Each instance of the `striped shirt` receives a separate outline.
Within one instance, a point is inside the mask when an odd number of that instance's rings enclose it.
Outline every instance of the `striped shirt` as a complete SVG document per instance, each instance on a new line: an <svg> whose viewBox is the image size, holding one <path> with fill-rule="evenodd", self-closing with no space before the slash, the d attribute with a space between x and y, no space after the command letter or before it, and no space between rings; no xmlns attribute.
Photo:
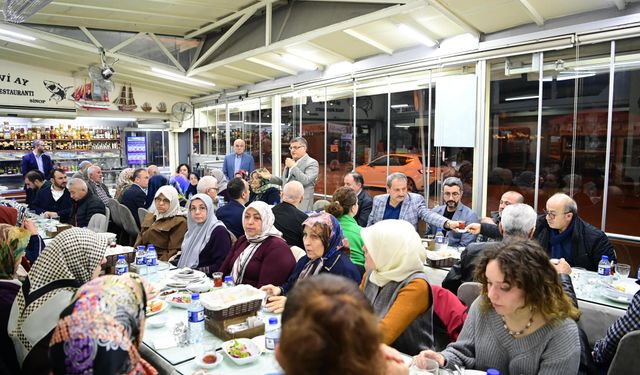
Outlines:
<svg viewBox="0 0 640 375"><path fill-rule="evenodd" d="M615 354L619 343L623 336L632 331L636 330L640 330L640 290L634 296L630 305L624 315L616 320L608 329L605 336L597 341L594 346L593 355L595 363L606 365L610 364Z"/></svg>

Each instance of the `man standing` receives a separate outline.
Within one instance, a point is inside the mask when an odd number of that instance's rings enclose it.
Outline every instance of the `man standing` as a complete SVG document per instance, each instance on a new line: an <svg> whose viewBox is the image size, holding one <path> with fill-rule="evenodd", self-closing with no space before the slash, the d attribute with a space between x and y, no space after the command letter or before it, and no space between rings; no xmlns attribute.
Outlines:
<svg viewBox="0 0 640 375"><path fill-rule="evenodd" d="M291 181L286 183L281 194L282 198L282 202L271 208L275 218L274 226L283 233L283 238L289 246L297 246L304 250L303 235L303 228L302 224L309 216L298 209L304 198L304 188L300 182L296 181Z"/></svg>
<svg viewBox="0 0 640 375"><path fill-rule="evenodd" d="M550 258L564 258L573 267L581 267L591 271L597 271L601 256L606 255L611 262L616 260L615 251L605 233L582 220L577 213L578 208L575 200L563 193L556 193L546 201L545 214L539 216L534 237L548 253Z"/></svg>
<svg viewBox="0 0 640 375"><path fill-rule="evenodd" d="M87 169L87 173L88 177L87 183L88 187L92 194L96 195L102 202L106 205L111 197L108 190L107 186L103 182L103 178L102 171L100 167L96 165L93 165Z"/></svg>
<svg viewBox="0 0 640 375"><path fill-rule="evenodd" d="M244 234L244 229L242 224L243 218L243 214L246 204L249 200L250 192L248 182L239 177L235 177L229 182L226 189L231 199L223 206L218 209L216 213L217 218L223 222L228 230L230 231L238 238Z"/></svg>
<svg viewBox="0 0 640 375"><path fill-rule="evenodd" d="M60 169L54 169L52 173L50 186L41 188L29 208L33 210L38 214L44 213L44 216L48 218L60 218L61 221L67 221L71 213L72 203L69 191L66 187L67 183L67 176L64 170Z"/></svg>
<svg viewBox="0 0 640 375"><path fill-rule="evenodd" d="M472 210L460 202L463 195L463 185L461 180L456 177L448 177L443 181L442 188L443 199L445 204L435 207L431 211L443 216L450 220L462 221L466 224L475 223L479 223L479 218ZM459 246L466 246L475 241L476 235L467 232L463 233L455 231L448 231L444 229L445 233L448 233L448 245L456 247ZM430 234L435 235L439 227L429 224L426 234Z"/></svg>
<svg viewBox="0 0 640 375"><path fill-rule="evenodd" d="M241 139L236 139L233 144L234 153L225 156L223 166L223 172L229 181L233 179L239 170L243 170L250 174L255 169L255 165L253 157L249 153L245 153L245 142Z"/></svg>
<svg viewBox="0 0 640 375"><path fill-rule="evenodd" d="M130 211L138 227L140 228L140 224L138 212L138 208L142 207L146 208L146 192L149 182L149 175L146 169L142 168L134 170L133 177L133 183L130 188L127 189L123 195L122 200L122 204L126 206Z"/></svg>
<svg viewBox="0 0 640 375"><path fill-rule="evenodd" d="M44 177L40 171L35 169L28 172L24 177L24 183L27 188L27 192L26 201L27 205L31 204L35 198L39 190L44 187L50 186L50 182L47 180L46 182Z"/></svg>
<svg viewBox="0 0 640 375"><path fill-rule="evenodd" d="M308 144L305 138L301 137L296 137L291 141L289 149L292 157L285 160L285 168L282 178L273 176L268 172L263 173L262 177L270 180L271 183L281 185L290 181L298 181L304 186L304 200L299 209L304 212L308 212L313 210L314 190L318 178L319 168L318 162L307 154L307 150Z"/></svg>
<svg viewBox="0 0 640 375"><path fill-rule="evenodd" d="M86 182L81 179L72 179L68 183L69 192L73 203L69 224L78 227L87 227L91 218L95 214L106 214L105 206L98 197L92 194L88 189Z"/></svg>
<svg viewBox="0 0 640 375"><path fill-rule="evenodd" d="M435 213L427 209L423 196L413 193L407 192L407 177L403 173L397 172L387 176L387 194L374 196L372 210L368 220L367 226L371 226L379 221L387 219L398 219L410 222L417 230L418 220L421 219L427 223L439 227L450 229L458 228L459 224L457 221L449 220L443 216Z"/></svg>
<svg viewBox="0 0 640 375"><path fill-rule="evenodd" d="M359 173L354 171L346 174L343 180L344 186L352 188L356 192L358 201L358 210L354 218L361 227L366 227L368 219L372 209L373 199L363 188L364 183L363 176Z"/></svg>
<svg viewBox="0 0 640 375"><path fill-rule="evenodd" d="M45 146L44 141L40 140L34 140L33 143L33 152L25 154L22 158L22 173L24 177L29 171L34 170L38 170L45 176L50 176L51 171L53 168L52 160L49 156L45 154Z"/></svg>

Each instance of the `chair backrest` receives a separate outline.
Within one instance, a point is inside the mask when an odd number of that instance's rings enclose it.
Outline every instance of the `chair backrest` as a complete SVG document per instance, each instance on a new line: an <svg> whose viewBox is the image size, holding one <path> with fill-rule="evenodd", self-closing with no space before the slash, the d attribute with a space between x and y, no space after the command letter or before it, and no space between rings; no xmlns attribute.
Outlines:
<svg viewBox="0 0 640 375"><path fill-rule="evenodd" d="M88 224L87 229L91 230L94 232L98 233L102 233L107 232L108 222L106 215L100 214L96 214L92 215Z"/></svg>
<svg viewBox="0 0 640 375"><path fill-rule="evenodd" d="M107 208L110 212L110 217L114 224L115 224L120 227L123 227L123 224L121 218L119 214L119 209L120 203L116 200L112 198L110 198L107 202Z"/></svg>
<svg viewBox="0 0 640 375"><path fill-rule="evenodd" d="M610 366L607 375L628 374L636 373L640 367L640 356L638 356L638 349L640 346L640 331L636 330L628 333L620 340L617 349Z"/></svg>
<svg viewBox="0 0 640 375"><path fill-rule="evenodd" d="M139 207L141 208L138 208L138 215L140 224L142 225L143 222L146 215L150 213L150 211L143 207Z"/></svg>
<svg viewBox="0 0 640 375"><path fill-rule="evenodd" d="M477 282L463 282L459 287L457 291L457 297L461 300L468 308L480 294L482 286L482 284Z"/></svg>
<svg viewBox="0 0 640 375"><path fill-rule="evenodd" d="M126 206L122 204L118 204L118 215L122 223L121 227L134 239L135 239L140 231L136 223L130 210Z"/></svg>
<svg viewBox="0 0 640 375"><path fill-rule="evenodd" d="M107 223L107 228L108 226L108 224L110 220L110 209L107 207L105 207L105 215Z"/></svg>
<svg viewBox="0 0 640 375"><path fill-rule="evenodd" d="M306 254L306 251L295 245L290 247L291 250L296 262L302 257Z"/></svg>

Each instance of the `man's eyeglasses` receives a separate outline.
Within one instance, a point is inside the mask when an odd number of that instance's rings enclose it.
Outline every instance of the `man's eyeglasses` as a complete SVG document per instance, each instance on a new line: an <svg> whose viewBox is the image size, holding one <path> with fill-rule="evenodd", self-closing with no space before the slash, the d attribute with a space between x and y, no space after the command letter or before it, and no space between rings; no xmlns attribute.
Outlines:
<svg viewBox="0 0 640 375"><path fill-rule="evenodd" d="M547 211L545 208L543 211L546 216L552 218L550 219L555 219L558 214L558 213ZM562 212L562 214L572 213L569 211L564 211L566 212Z"/></svg>
<svg viewBox="0 0 640 375"><path fill-rule="evenodd" d="M213 191L213 192L217 192L218 189L214 187L207 189L206 193L208 194L209 193Z"/></svg>
<svg viewBox="0 0 640 375"><path fill-rule="evenodd" d="M302 145L300 146L290 146L289 149L290 151L297 150L306 146Z"/></svg>

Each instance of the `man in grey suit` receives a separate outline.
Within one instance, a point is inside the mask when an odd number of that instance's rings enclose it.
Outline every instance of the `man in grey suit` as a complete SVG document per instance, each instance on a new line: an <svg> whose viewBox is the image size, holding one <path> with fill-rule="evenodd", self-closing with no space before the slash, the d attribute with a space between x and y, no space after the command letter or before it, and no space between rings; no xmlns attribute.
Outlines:
<svg viewBox="0 0 640 375"><path fill-rule="evenodd" d="M407 187L407 177L402 173L397 172L387 176L387 194L378 195L374 197L372 210L368 220L367 226L371 226L379 221L387 219L398 219L408 221L417 229L418 220L421 219L429 224L449 229L453 229L458 228L459 223L448 219L427 209L424 198L418 194L408 192Z"/></svg>
<svg viewBox="0 0 640 375"><path fill-rule="evenodd" d="M262 177L269 180L274 184L283 185L290 181L298 181L304 186L304 199L302 203L299 207L300 211L307 212L312 211L313 207L314 188L318 178L319 168L318 162L307 154L307 150L308 142L302 137L296 137L291 141L289 149L292 157L285 160L285 168L282 177L273 176L268 172L263 173Z"/></svg>

